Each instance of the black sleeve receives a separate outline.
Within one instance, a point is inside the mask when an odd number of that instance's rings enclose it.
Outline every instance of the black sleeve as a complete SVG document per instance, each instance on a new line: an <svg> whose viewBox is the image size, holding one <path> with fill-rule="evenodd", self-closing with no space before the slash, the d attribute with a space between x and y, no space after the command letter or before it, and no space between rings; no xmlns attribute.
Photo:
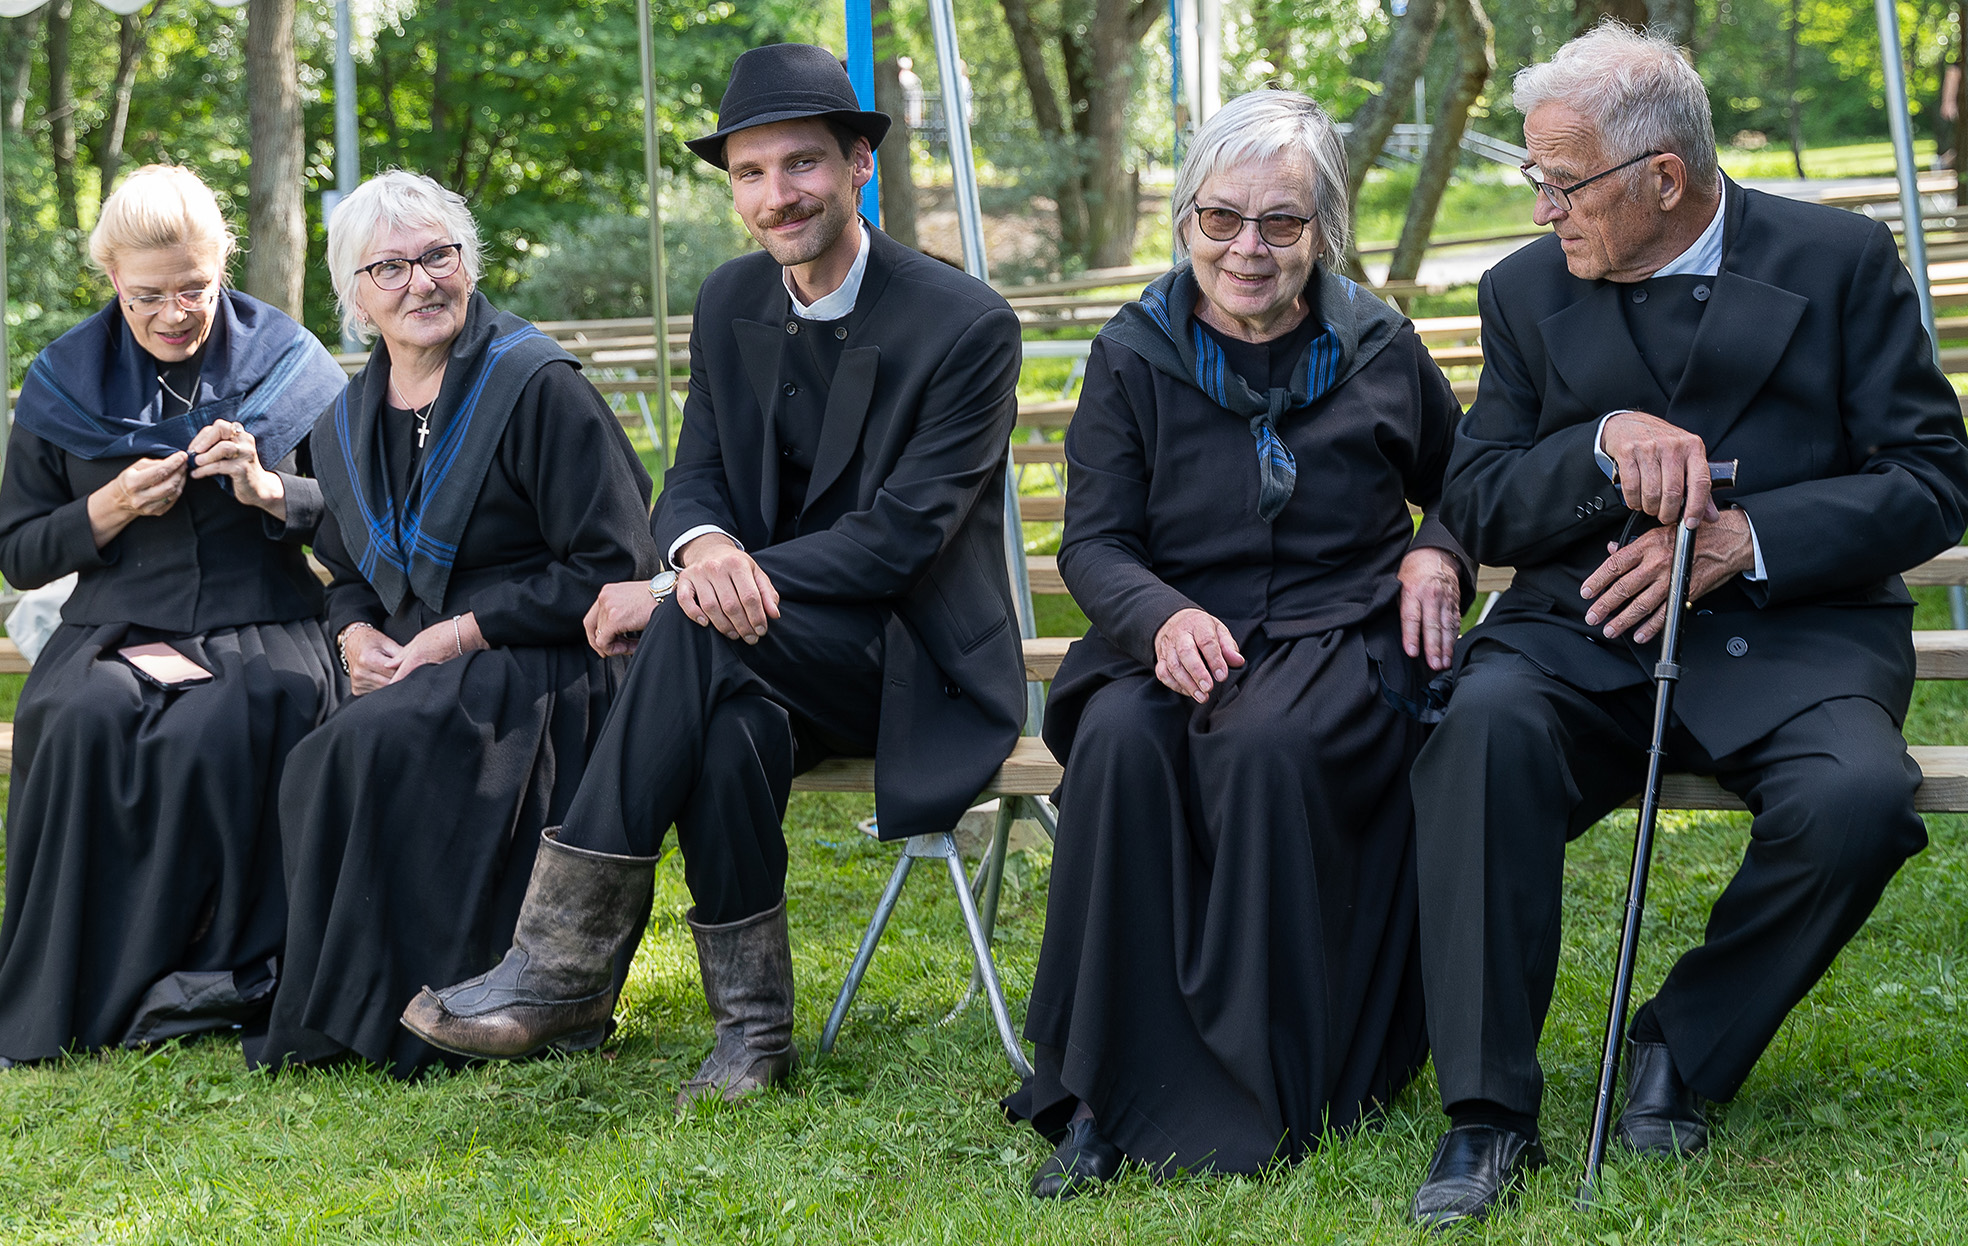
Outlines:
<svg viewBox="0 0 1968 1246"><path fill-rule="evenodd" d="M321 522L325 506L320 486L300 465L301 451L297 449L273 469L283 482L286 514L284 519L277 519L270 514L264 516L263 525L267 539L301 545L310 544Z"/></svg>
<svg viewBox="0 0 1968 1246"><path fill-rule="evenodd" d="M689 344L690 379L674 461L665 471L663 489L652 526L660 554L667 559L671 545L684 533L701 526L711 525L736 538L738 527L728 493L713 401L710 393L703 340L704 318L694 318Z"/></svg>
<svg viewBox="0 0 1968 1246"><path fill-rule="evenodd" d="M389 616L372 586L357 568L345 546L333 511L324 507L313 540L313 553L329 572L331 577L326 589L325 614L329 638L334 639L353 622L365 622L381 630Z"/></svg>
<svg viewBox="0 0 1968 1246"><path fill-rule="evenodd" d="M1097 338L1092 346L1080 401L1067 429L1065 444L1069 483L1058 567L1070 593L1102 635L1151 670L1155 666L1154 639L1161 627L1178 611L1199 606L1152 572L1147 546L1149 484L1148 453L1141 424L1116 364L1134 360L1133 354Z"/></svg>
<svg viewBox="0 0 1968 1246"><path fill-rule="evenodd" d="M87 511L87 496L75 497L66 472L66 452L16 424L10 434L4 480L0 480L0 573L13 588L34 589L73 572L114 563L114 555L96 547Z"/></svg>
<svg viewBox="0 0 1968 1246"><path fill-rule="evenodd" d="M1463 413L1451 386L1421 339L1410 330L1407 336L1418 380L1417 427L1413 458L1404 468L1404 483L1407 499L1424 512L1409 548L1435 548L1455 559L1460 573L1463 609L1467 609L1475 594L1477 565L1439 517L1441 491L1452 449L1455 426Z"/></svg>
<svg viewBox="0 0 1968 1246"><path fill-rule="evenodd" d="M500 450L501 467L520 485L536 509L539 531L556 559L540 573L509 580L474 599L473 611L482 635L492 645L559 644L582 632L582 620L605 584L654 575L658 557L649 522L650 480L620 424L602 396L573 367L553 364L537 372L520 399Z"/></svg>

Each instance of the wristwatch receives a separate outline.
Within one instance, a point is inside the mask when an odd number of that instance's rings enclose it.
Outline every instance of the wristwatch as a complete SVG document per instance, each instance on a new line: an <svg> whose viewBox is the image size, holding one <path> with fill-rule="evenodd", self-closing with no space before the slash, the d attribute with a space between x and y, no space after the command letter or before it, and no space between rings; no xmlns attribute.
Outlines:
<svg viewBox="0 0 1968 1246"><path fill-rule="evenodd" d="M674 592L678 577L675 571L665 570L654 575L650 580L648 586L651 595L659 605Z"/></svg>

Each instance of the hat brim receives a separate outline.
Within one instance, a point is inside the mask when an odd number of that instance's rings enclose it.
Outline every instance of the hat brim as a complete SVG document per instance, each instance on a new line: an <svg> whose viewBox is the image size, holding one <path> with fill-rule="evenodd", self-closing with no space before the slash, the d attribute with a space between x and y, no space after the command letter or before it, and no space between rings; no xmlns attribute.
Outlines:
<svg viewBox="0 0 1968 1246"><path fill-rule="evenodd" d="M877 148L893 123L890 116L882 112L843 110L806 111L798 109L757 115L699 138L685 141L685 146L706 162L721 170L729 170L725 155L725 143L730 135L748 129L779 122L812 118L835 118L844 122L869 141L871 148Z"/></svg>

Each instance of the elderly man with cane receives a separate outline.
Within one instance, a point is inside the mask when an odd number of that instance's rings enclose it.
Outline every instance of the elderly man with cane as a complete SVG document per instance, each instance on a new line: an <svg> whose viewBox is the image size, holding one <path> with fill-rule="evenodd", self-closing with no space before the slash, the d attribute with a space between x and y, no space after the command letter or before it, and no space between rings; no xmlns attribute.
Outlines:
<svg viewBox="0 0 1968 1246"><path fill-rule="evenodd" d="M1544 1081L1535 1053L1556 977L1564 845L1637 791L1646 768L1664 623L1675 526L1694 529L1676 692L1660 738L1672 767L1714 775L1755 812L1742 865L1713 905L1704 942L1679 957L1628 1030L1625 1103L1615 1140L1641 1155L1686 1156L1706 1145L1704 1102L1731 1099L1783 1021L1869 914L1900 864L1926 843L1912 799L1921 778L1899 734L1914 674L1909 598L1897 574L1956 542L1968 513L1968 455L1959 402L1935 364L1912 286L1887 228L1862 216L1747 191L1720 174L1703 83L1671 42L1607 23L1516 76L1538 221L1554 231L1497 265L1479 290L1486 363L1477 399L1462 423L1441 506L1446 524L1481 561L1516 566L1515 584L1459 646L1453 699L1413 770L1428 1024L1448 1130L1412 1203L1415 1220L1434 1227L1488 1215L1545 1156L1537 1128ZM1719 507L1710 487L1710 460L1737 460L1742 479Z"/></svg>

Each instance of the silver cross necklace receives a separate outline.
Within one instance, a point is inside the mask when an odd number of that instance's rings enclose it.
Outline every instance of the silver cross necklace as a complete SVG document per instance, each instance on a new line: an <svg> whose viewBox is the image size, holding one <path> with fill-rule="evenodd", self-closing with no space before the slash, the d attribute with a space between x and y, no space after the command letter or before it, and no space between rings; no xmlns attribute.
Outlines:
<svg viewBox="0 0 1968 1246"><path fill-rule="evenodd" d="M408 410L417 421L417 449L423 449L430 431L429 418L436 401L435 396L421 412L406 400L392 378L390 382L391 389L404 409Z"/></svg>

